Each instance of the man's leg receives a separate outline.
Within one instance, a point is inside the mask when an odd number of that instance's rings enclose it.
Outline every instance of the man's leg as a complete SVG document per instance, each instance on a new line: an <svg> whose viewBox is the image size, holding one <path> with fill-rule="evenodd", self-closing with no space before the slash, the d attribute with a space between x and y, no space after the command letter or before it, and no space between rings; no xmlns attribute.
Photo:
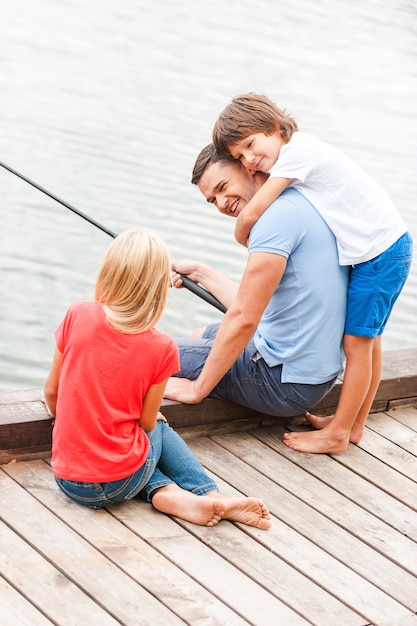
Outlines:
<svg viewBox="0 0 417 626"><path fill-rule="evenodd" d="M282 383L281 378L282 366L269 367L258 352L252 339L234 364L209 395L210 398L230 400L259 412L279 417L292 417L303 414L309 407L314 406L329 392L334 385L336 378L319 384ZM176 339L180 355L180 370L175 376L195 380L199 375L209 354L217 332L219 324L212 324L205 329L201 338L194 338Z"/></svg>

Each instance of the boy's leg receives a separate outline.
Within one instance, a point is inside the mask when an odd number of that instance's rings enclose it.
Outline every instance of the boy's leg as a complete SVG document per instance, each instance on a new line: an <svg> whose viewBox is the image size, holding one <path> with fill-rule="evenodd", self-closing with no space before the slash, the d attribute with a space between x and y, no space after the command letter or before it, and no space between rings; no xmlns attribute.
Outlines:
<svg viewBox="0 0 417 626"><path fill-rule="evenodd" d="M356 442L360 440L367 417L379 384L382 366L382 357L381 336L397 299L408 276L412 259L412 242L410 234L406 233L387 250L371 260L352 267L348 291L348 303L344 345L347 359L346 371L338 406L334 418L322 420L313 416L306 417L311 424L322 429L311 433L286 433L284 442L294 449L305 452L341 452L347 447L346 430L350 421L353 432L349 429L351 441ZM366 386L366 391L359 405L358 401Z"/></svg>
<svg viewBox="0 0 417 626"><path fill-rule="evenodd" d="M365 424L373 403L376 393L378 389L382 373L382 365L383 361L382 348L382 337L378 336L374 342L372 354L372 375L370 385L368 391L351 429L349 440L353 443L358 443L363 436Z"/></svg>
<svg viewBox="0 0 417 626"><path fill-rule="evenodd" d="M285 444L297 451L313 453L339 453L345 451L349 442L351 429L365 402L366 398L370 395L371 381L373 381L372 370L373 349L375 340L369 337L361 337L346 335L344 341L344 347L347 359L346 371L338 404L334 417L322 429L309 432L302 432L284 433Z"/></svg>

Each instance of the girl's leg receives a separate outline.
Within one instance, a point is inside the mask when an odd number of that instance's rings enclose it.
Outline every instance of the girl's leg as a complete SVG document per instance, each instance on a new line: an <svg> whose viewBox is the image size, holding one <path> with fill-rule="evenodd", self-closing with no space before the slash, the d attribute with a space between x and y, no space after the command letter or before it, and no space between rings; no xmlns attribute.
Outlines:
<svg viewBox="0 0 417 626"><path fill-rule="evenodd" d="M148 501L152 501L153 506L160 511L199 525L214 526L222 519L227 519L264 529L269 528L271 524L269 511L260 499L243 497L231 498L219 494L217 486L209 477L201 464L181 437L166 422L159 422L158 426L162 434L162 446L158 466L143 492Z"/></svg>
<svg viewBox="0 0 417 626"><path fill-rule="evenodd" d="M184 490L199 495L203 495L209 492L217 491L218 489L214 481L208 476L203 467L186 443L166 422L158 421L156 426L159 430L158 436L161 442L157 468L147 485L143 495L150 501L150 495L154 490L159 488L168 484L175 484ZM153 442L154 430L148 436Z"/></svg>

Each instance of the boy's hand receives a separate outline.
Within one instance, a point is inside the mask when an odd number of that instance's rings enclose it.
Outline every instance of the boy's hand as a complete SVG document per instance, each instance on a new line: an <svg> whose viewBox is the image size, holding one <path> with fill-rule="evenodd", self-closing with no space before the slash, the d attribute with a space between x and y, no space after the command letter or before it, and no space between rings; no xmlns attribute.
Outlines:
<svg viewBox="0 0 417 626"><path fill-rule="evenodd" d="M235 237L237 242L246 247L248 247L249 243L249 237L252 224L247 224L247 220L245 220L244 215L244 211L241 211L237 218L235 228Z"/></svg>

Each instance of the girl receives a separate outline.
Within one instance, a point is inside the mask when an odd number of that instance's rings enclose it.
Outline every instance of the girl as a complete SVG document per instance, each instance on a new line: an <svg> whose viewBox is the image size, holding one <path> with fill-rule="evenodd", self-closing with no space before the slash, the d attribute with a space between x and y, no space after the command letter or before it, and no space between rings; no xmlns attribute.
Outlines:
<svg viewBox="0 0 417 626"><path fill-rule="evenodd" d="M67 496L80 504L93 508L101 508L140 494L157 509L196 524L214 526L223 518L266 529L271 525L269 513L263 502L255 498L230 498L219 494L216 484L211 480L180 436L172 430L159 410L167 379L179 369L178 347L171 338L155 329L165 307L171 272L169 256L165 246L154 237L138 231L126 231L114 240L107 251L97 279L94 302L76 302L70 308L55 333L56 347L52 365L44 390L47 409L55 419L53 433L51 466L58 486Z"/></svg>

